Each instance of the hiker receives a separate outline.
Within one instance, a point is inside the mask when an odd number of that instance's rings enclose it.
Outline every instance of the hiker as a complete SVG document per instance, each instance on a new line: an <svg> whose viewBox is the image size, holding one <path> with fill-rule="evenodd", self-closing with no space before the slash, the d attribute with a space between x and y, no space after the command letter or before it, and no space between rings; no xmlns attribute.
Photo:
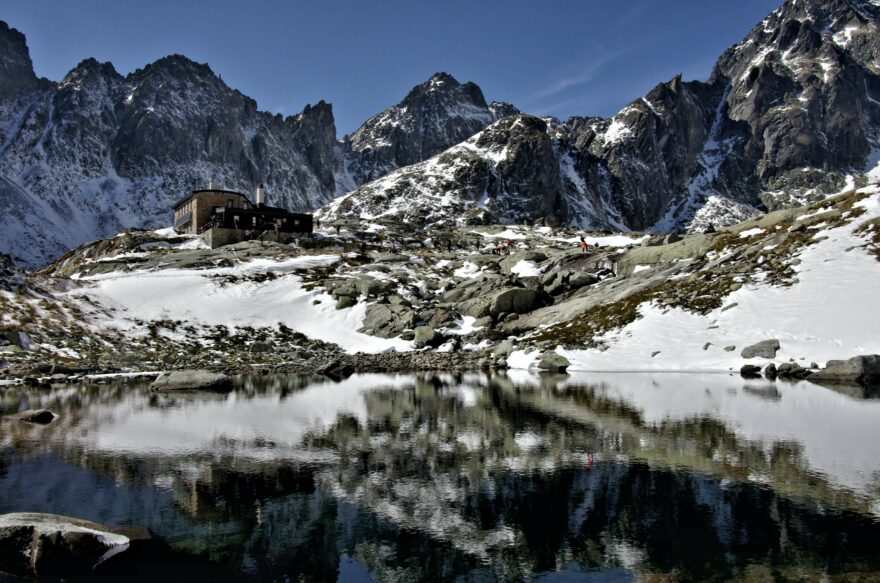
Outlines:
<svg viewBox="0 0 880 583"><path fill-rule="evenodd" d="M580 242L582 250L582 253L587 253L587 249L588 245L583 235L581 235L580 238Z"/></svg>
<svg viewBox="0 0 880 583"><path fill-rule="evenodd" d="M341 235L340 234L340 226L338 223L335 227L337 236Z"/></svg>
<svg viewBox="0 0 880 583"><path fill-rule="evenodd" d="M362 241L360 245L360 254L362 255L366 255L366 243Z"/></svg>
<svg viewBox="0 0 880 583"><path fill-rule="evenodd" d="M448 252L452 252L453 248L451 240L448 240L447 243L447 250Z"/></svg>

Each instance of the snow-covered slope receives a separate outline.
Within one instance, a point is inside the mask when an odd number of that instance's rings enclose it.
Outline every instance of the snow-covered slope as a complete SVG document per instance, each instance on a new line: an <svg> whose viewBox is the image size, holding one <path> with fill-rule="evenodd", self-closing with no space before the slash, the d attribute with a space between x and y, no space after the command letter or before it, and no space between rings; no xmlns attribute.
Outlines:
<svg viewBox="0 0 880 583"><path fill-rule="evenodd" d="M307 363L315 349L326 358L344 358L343 352L419 349L429 367L449 364L530 366L553 350L569 359L573 370L737 370L743 363L764 364L766 359L747 359L742 349L767 339L778 339L777 364L793 359L803 366L880 352L880 316L875 307L880 278L880 187L873 185L798 208L777 211L710 234L656 236L627 234L587 237L582 249L578 230L562 227L514 225L429 228L425 233L385 226L381 235L371 228L324 226L317 239L295 246L253 241L211 250L199 245L198 237L180 237L168 232L131 231L107 240L82 246L7 292L0 290L0 328L30 337L28 349L14 358L31 363L57 356L78 365L107 366L130 356L134 362L220 365L224 362ZM355 361L355 366L404 366L412 360ZM318 340L339 345L313 347Z"/></svg>
<svg viewBox="0 0 880 583"><path fill-rule="evenodd" d="M599 200L588 191L583 180L574 169L568 146L559 138L561 125L554 120L517 114L503 118L467 140L426 161L399 169L333 201L318 213L322 219L333 220L348 217L397 221L418 225L517 223L542 217L594 228L623 227L623 218L610 201Z"/></svg>
<svg viewBox="0 0 880 583"><path fill-rule="evenodd" d="M688 300L700 305L700 293L715 294L707 309L679 306L682 302L660 288L638 304L636 317L624 326L615 327L593 339L585 335L582 340L596 348L558 347L557 352L572 361L572 370L614 371L738 370L744 361L741 352L745 347L767 339L777 339L781 347L774 359L756 358L746 361L757 365L794 360L802 366L866 354L880 354L880 313L877 309L877 291L880 287L880 251L877 246L880 221L880 187L873 185L857 191L856 196L840 204L840 208L820 209L775 223L746 222L729 235L721 235L705 259L710 263L694 272L689 284L683 275L678 277ZM510 360L517 368L533 365L540 352L519 351ZM632 277L645 277L660 265L646 265ZM720 265L739 265L732 280Z"/></svg>
<svg viewBox="0 0 880 583"><path fill-rule="evenodd" d="M254 260L235 266L201 270L179 269L103 274L76 278L81 285L67 296L80 303L88 298L82 309L89 310L88 304L100 304L104 316L95 324L103 328L116 328L129 335L143 334L143 322L166 320L180 320L196 326L255 327L272 327L284 325L311 338L334 343L349 351L377 352L396 348L403 349L410 348L411 344L399 339L379 339L357 332L364 319L365 304L342 310L334 310L332 298L316 291L304 290L295 272L334 264L340 260L338 255L300 256L284 260ZM253 281L250 276L272 273L272 280L260 283Z"/></svg>

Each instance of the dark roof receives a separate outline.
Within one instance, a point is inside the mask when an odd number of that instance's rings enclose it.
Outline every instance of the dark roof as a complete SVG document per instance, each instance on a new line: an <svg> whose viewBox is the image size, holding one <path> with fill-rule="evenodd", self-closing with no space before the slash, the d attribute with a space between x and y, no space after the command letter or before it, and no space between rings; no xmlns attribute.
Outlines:
<svg viewBox="0 0 880 583"><path fill-rule="evenodd" d="M227 212L245 215L279 215L303 217L310 217L313 215L306 213L293 213L282 208L266 206L265 205L261 207L255 207L244 209L236 208L218 207L219 212Z"/></svg>
<svg viewBox="0 0 880 583"><path fill-rule="evenodd" d="M190 194L173 204L171 208L175 210L196 195L203 192L214 192L238 196L238 197L242 198L249 203L253 205L246 195L236 191L221 189L198 189L192 191Z"/></svg>

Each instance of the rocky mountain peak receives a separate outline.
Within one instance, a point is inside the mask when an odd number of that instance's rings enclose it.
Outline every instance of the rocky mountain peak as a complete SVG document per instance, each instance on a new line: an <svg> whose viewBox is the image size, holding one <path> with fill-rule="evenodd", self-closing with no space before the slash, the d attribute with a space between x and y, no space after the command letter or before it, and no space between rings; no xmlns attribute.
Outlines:
<svg viewBox="0 0 880 583"><path fill-rule="evenodd" d="M37 82L24 34L17 30L8 26L6 22L0 21L0 99L33 88Z"/></svg>
<svg viewBox="0 0 880 583"><path fill-rule="evenodd" d="M332 123L333 123L333 117L332 104L328 103L323 100L319 100L316 104L307 104L304 108L302 112L294 117L302 119L326 119Z"/></svg>
<svg viewBox="0 0 880 583"><path fill-rule="evenodd" d="M451 74L440 72L413 88L402 101L371 118L347 138L348 158L354 162L348 165L356 183L360 184L381 176L397 168L422 161L468 138L481 130L497 118L487 104L480 88L472 82L459 83Z"/></svg>
<svg viewBox="0 0 880 583"><path fill-rule="evenodd" d="M287 118L285 122L291 132L292 139L298 144L298 148L303 154L307 162L314 172L322 187L328 192L333 192L335 188L336 177L335 172L338 167L337 151L336 128L331 104L321 100L314 105L308 104L300 114Z"/></svg>
<svg viewBox="0 0 880 583"><path fill-rule="evenodd" d="M432 75L425 84L432 90L442 90L448 87L456 87L461 84L450 74L442 71Z"/></svg>
<svg viewBox="0 0 880 583"><path fill-rule="evenodd" d="M499 119L520 113L520 110L510 103L506 102L492 101L489 105L489 109L495 119Z"/></svg>
<svg viewBox="0 0 880 583"><path fill-rule="evenodd" d="M199 63L181 54L172 54L161 58L142 68L135 71L134 75L141 73L151 72L153 74L163 73L170 74L181 74L186 73L212 77L216 75L207 63Z"/></svg>
<svg viewBox="0 0 880 583"><path fill-rule="evenodd" d="M79 90L85 85L94 82L98 79L113 80L122 80L122 76L118 73L112 64L108 62L102 63L93 58L88 58L82 61L67 74L59 84L59 88L69 88L75 90Z"/></svg>
<svg viewBox="0 0 880 583"><path fill-rule="evenodd" d="M483 94L479 86L472 82L461 83L448 73L438 72L433 75L426 81L414 87L403 100L401 104L409 104L415 106L423 106L429 104L435 104L440 109L447 109L459 106L470 106L485 111L488 107ZM453 111L449 112L454 115Z"/></svg>

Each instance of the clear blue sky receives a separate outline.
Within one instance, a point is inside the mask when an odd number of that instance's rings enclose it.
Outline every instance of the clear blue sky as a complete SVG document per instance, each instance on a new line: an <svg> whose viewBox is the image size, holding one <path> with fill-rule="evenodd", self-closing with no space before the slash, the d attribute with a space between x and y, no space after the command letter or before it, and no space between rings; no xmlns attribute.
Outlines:
<svg viewBox="0 0 880 583"><path fill-rule="evenodd" d="M112 62L123 75L170 53L180 53L211 66L231 86L256 99L260 109L290 115L321 99L332 102L339 135L352 131L368 117L399 101L410 88L440 70L481 85L487 100L510 101L525 112L566 117L573 115L610 115L660 82L681 72L685 79L705 79L719 54L780 4L782 0L534 0L313 0L309 2L274 0L57 0L0 0L0 17L26 35L37 73L56 81L86 56Z"/></svg>

